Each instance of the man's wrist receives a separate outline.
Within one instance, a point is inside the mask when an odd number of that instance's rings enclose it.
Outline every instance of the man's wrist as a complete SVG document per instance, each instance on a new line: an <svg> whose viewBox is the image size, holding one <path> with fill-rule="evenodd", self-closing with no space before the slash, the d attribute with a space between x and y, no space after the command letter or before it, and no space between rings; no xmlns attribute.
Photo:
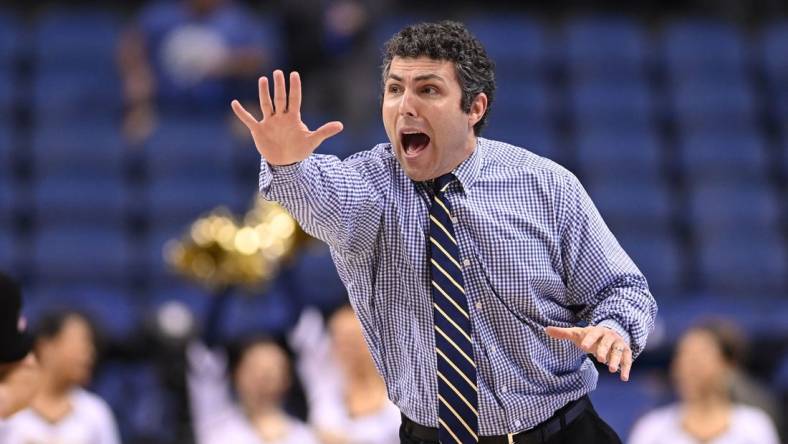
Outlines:
<svg viewBox="0 0 788 444"><path fill-rule="evenodd" d="M610 319L606 319L596 324L596 326L603 327L611 330L619 334L623 339L629 346L631 342L631 337L627 330L622 327L617 321Z"/></svg>

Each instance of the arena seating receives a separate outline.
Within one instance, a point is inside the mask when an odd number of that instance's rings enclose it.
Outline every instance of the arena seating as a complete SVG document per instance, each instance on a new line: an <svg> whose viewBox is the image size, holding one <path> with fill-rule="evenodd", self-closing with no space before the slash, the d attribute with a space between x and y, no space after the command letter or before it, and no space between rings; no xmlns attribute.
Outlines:
<svg viewBox="0 0 788 444"><path fill-rule="evenodd" d="M660 324L666 332L664 347L695 318L711 312L737 317L753 336L788 332L783 321L788 314L788 204L788 21L775 22L750 31L720 20L678 18L655 24L620 15L577 16L557 21L520 14L473 16L466 21L496 61L498 91L484 136L517 144L562 163L578 175L613 232L645 274L660 305ZM171 299L184 303L199 320L205 316L206 291L183 281L168 270L161 253L166 241L180 236L195 218L222 204L238 215L248 208L256 189L257 156L251 142L232 135L226 115L162 114L159 127L145 143L131 144L121 138L122 90L114 55L124 20L116 11L43 9L29 22L0 10L0 268L18 271L29 286L29 315L34 318L50 305L69 303L94 315L110 343L125 347L156 309ZM293 323L302 305L317 305L326 311L343 301L343 289L325 246L307 247L261 297L237 297L228 309L220 329L227 340L255 330L281 334ZM95 387L116 409L125 436L165 438L172 431L163 423L173 402L149 363L108 361L100 369ZM624 435L637 414L657 401L647 381L633 380L634 390L624 389L605 378L601 383L612 397L599 400L600 409ZM344 157L385 140L379 124L357 132L371 136L356 147L345 134L327 142L320 152ZM381 41L413 18L399 15L380 24L374 37ZM281 54L282 42L270 33L271 54ZM776 378L786 388L786 364ZM323 116L308 117L318 123Z"/></svg>

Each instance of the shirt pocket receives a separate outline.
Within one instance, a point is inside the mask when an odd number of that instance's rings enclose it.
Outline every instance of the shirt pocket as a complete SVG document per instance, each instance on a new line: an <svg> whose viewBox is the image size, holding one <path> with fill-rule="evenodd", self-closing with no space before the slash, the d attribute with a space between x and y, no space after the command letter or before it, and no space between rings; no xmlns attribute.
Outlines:
<svg viewBox="0 0 788 444"><path fill-rule="evenodd" d="M543 226L524 218L502 217L495 222L488 224L483 235L476 236L476 254L486 281L497 298L514 314L521 318L535 319L541 315L550 301L560 303L565 294L565 287L558 271L560 264L560 250L557 242Z"/></svg>

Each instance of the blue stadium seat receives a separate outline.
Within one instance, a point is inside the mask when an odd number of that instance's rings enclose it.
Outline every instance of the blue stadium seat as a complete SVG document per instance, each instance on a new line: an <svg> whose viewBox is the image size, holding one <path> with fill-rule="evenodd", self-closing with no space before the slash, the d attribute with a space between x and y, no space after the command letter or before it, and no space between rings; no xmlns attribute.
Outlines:
<svg viewBox="0 0 788 444"><path fill-rule="evenodd" d="M6 68L0 66L0 124L5 125L10 118L15 100L14 82L12 73Z"/></svg>
<svg viewBox="0 0 788 444"><path fill-rule="evenodd" d="M700 243L699 276L706 290L720 294L745 295L752 297L764 297L784 295L788 286L788 260L784 246L784 239L775 231L764 231L748 234L736 231L735 235L714 238Z"/></svg>
<svg viewBox="0 0 788 444"><path fill-rule="evenodd" d="M114 12L92 8L52 8L41 13L38 18L33 33L34 50L37 61L45 68L50 69L58 67L62 69L74 69L84 72L95 69L115 69L115 53L122 22Z"/></svg>
<svg viewBox="0 0 788 444"><path fill-rule="evenodd" d="M570 108L579 127L596 126L604 126L621 130L633 129L646 127L651 125L653 121L653 113L655 106L649 86L645 82L638 80L632 80L615 83L595 82L575 82L570 90Z"/></svg>
<svg viewBox="0 0 788 444"><path fill-rule="evenodd" d="M546 120L532 120L525 118L520 119L515 116L499 114L494 110L489 119L487 125L483 130L482 137L497 140L525 148L537 154L559 162L563 160L563 155L559 149L558 142L550 123Z"/></svg>
<svg viewBox="0 0 788 444"><path fill-rule="evenodd" d="M606 222L615 233L664 232L668 230L674 203L665 185L660 182L637 182L609 181L595 182L588 182L589 194Z"/></svg>
<svg viewBox="0 0 788 444"><path fill-rule="evenodd" d="M44 315L53 311L66 310L76 310L87 315L96 328L100 340L116 344L120 344L134 339L140 324L140 318L139 305L132 295L115 286L111 287L101 286L84 286L77 283L73 286L58 286L44 285L32 288L25 302L25 312L33 326Z"/></svg>
<svg viewBox="0 0 788 444"><path fill-rule="evenodd" d="M33 105L36 121L40 123L55 122L77 123L85 119L100 120L104 122L116 122L121 115L122 99L122 89L119 79L114 71L89 70L83 71L69 71L56 68L50 71L41 70L36 72L33 79Z"/></svg>
<svg viewBox="0 0 788 444"><path fill-rule="evenodd" d="M783 20L771 24L771 25L764 27L761 38L761 61L763 65L766 78L771 87L771 91L773 95L772 99L775 100L776 108L782 120L788 120L788 85L788 50L788 20Z"/></svg>
<svg viewBox="0 0 788 444"><path fill-rule="evenodd" d="M771 379L774 386L778 388L782 393L788 393L788 353L784 352L780 359L778 364Z"/></svg>
<svg viewBox="0 0 788 444"><path fill-rule="evenodd" d="M184 227L188 225L200 216L220 206L228 207L232 212L238 214L244 212L248 209L256 187L253 186L247 189L240 189L232 181L207 178L203 180L198 174L191 177L153 179L144 191L145 206L151 226L165 228Z"/></svg>
<svg viewBox="0 0 788 444"><path fill-rule="evenodd" d="M38 280L49 283L78 283L82 285L105 284L116 284L126 282L131 272L132 247L125 233L119 229L84 226L77 227L61 227L39 230L34 239L31 253L34 269Z"/></svg>
<svg viewBox="0 0 788 444"><path fill-rule="evenodd" d="M761 180L765 178L767 164L766 151L763 140L758 133L733 131L729 132L722 128L715 130L692 131L684 135L679 155L679 160L690 182L707 181L728 181Z"/></svg>
<svg viewBox="0 0 788 444"><path fill-rule="evenodd" d="M735 184L729 183L707 184L699 185L689 188L689 211L690 223L698 235L702 237L714 237L726 234L739 237L776 229L778 225L780 211L775 191L767 184L755 182Z"/></svg>
<svg viewBox="0 0 788 444"><path fill-rule="evenodd" d="M645 35L645 27L629 17L610 15L597 15L572 19L565 23L565 51L571 76L577 79L595 79L611 82L643 78L650 51L649 43Z"/></svg>
<svg viewBox="0 0 788 444"><path fill-rule="evenodd" d="M22 39L21 32L18 26L20 22L17 16L9 12L4 10L0 12L0 71L14 63L19 48L22 44Z"/></svg>
<svg viewBox="0 0 788 444"><path fill-rule="evenodd" d="M299 302L282 286L280 282L274 281L263 291L246 294L238 294L230 300L221 324L222 337L229 341L237 341L247 337L258 335L265 333L276 335L284 334L294 326L302 308Z"/></svg>
<svg viewBox="0 0 788 444"><path fill-rule="evenodd" d="M773 295L767 295L760 291L745 290L732 294L726 294L719 292L711 292L695 293L688 297L673 300L669 303L660 305L659 312L659 320L663 323L666 343L674 343L683 332L702 321L719 317L733 319L744 328L750 338L755 339L781 337L788 333L788 326L785 322L785 314L788 310L788 302L783 294Z"/></svg>
<svg viewBox="0 0 788 444"><path fill-rule="evenodd" d="M32 37L35 68L33 86L33 104L37 119L51 121L73 121L87 118L113 121L118 117L121 109L122 91L117 71L116 50L121 22L114 13L102 10L73 8L52 8L41 13L34 28Z"/></svg>
<svg viewBox="0 0 788 444"><path fill-rule="evenodd" d="M502 118L506 119L533 120L544 122L549 121L550 114L553 110L555 101L546 82L535 79L504 79L500 80L496 79L496 94L490 110L491 114L488 120Z"/></svg>
<svg viewBox="0 0 788 444"><path fill-rule="evenodd" d="M684 268L683 256L676 238L665 232L655 232L651 235L647 229L619 233L614 232L621 245L647 279L652 293L658 300L673 299L680 294L682 285L682 275Z"/></svg>
<svg viewBox="0 0 788 444"><path fill-rule="evenodd" d="M0 224L0 271L8 272L14 268L17 262L17 243L12 232L10 227L8 225Z"/></svg>
<svg viewBox="0 0 788 444"><path fill-rule="evenodd" d="M162 383L158 370L153 363L147 361L141 362L108 361L100 362L90 389L107 401L113 410L123 442L151 442L158 443L176 441L176 428L169 426L177 421L175 413L176 404L171 391L166 390Z"/></svg>
<svg viewBox="0 0 788 444"><path fill-rule="evenodd" d="M90 176L115 177L121 179L124 172L124 164L127 153L123 141L116 125L97 121L86 120L68 125L57 124L38 126L33 131L32 153L38 175L64 175L79 178Z"/></svg>
<svg viewBox="0 0 788 444"><path fill-rule="evenodd" d="M671 78L679 80L688 78L707 77L721 81L742 78L746 60L746 49L741 30L730 23L708 19L684 19L674 21L666 26L663 30L663 48L666 65Z"/></svg>
<svg viewBox="0 0 788 444"><path fill-rule="evenodd" d="M651 127L640 131L623 128L607 127L603 129L592 129L578 133L576 138L577 160L585 178L592 182L619 181L625 179L629 181L644 182L656 182L661 176L661 151L657 133Z"/></svg>
<svg viewBox="0 0 788 444"><path fill-rule="evenodd" d="M234 143L225 121L219 118L202 118L198 119L163 119L154 133L146 143L144 149L150 176L154 178L192 177L231 180L234 170L234 150L239 149Z"/></svg>
<svg viewBox="0 0 788 444"><path fill-rule="evenodd" d="M9 176L9 175L0 173L0 227L9 226L14 217L16 196L13 182Z"/></svg>
<svg viewBox="0 0 788 444"><path fill-rule="evenodd" d="M784 140L781 151L782 174L786 177L788 177L788 124L786 128Z"/></svg>
<svg viewBox="0 0 788 444"><path fill-rule="evenodd" d="M546 37L543 24L527 15L511 14L502 14L475 15L466 22L467 27L482 42L488 54L496 64L496 77L504 78L510 76L520 77L525 76L534 76L551 56L550 42Z"/></svg>
<svg viewBox="0 0 788 444"><path fill-rule="evenodd" d="M33 186L33 206L38 224L51 227L63 225L79 226L84 225L90 226L123 227L128 213L134 201L130 191L119 177L110 177L94 176L80 177L76 175L59 175L40 178Z"/></svg>
<svg viewBox="0 0 788 444"><path fill-rule="evenodd" d="M698 128L721 129L752 129L757 118L758 106L755 95L750 85L744 82L729 83L723 86L709 84L706 77L689 82L685 82L677 85L673 88L673 98L677 115L677 122L680 127L688 129Z"/></svg>
<svg viewBox="0 0 788 444"><path fill-rule="evenodd" d="M13 167L13 153L14 149L13 136L14 127L2 117L2 113L0 110L0 176L7 176L11 174Z"/></svg>
<svg viewBox="0 0 788 444"><path fill-rule="evenodd" d="M337 306L347 301L346 290L339 277L327 246L321 242L314 241L297 254L292 268L283 271L283 279L298 296L304 305L313 305L326 310Z"/></svg>
<svg viewBox="0 0 788 444"><path fill-rule="evenodd" d="M372 39L376 47L380 48L396 33L406 26L422 22L429 19L422 14L415 14L399 13L395 10L394 13L383 16L373 28L373 34Z"/></svg>
<svg viewBox="0 0 788 444"><path fill-rule="evenodd" d="M606 369L601 369L597 385L597 389L591 392L590 396L595 408L599 414L617 433L622 440L626 440L632 427L638 418L656 407L661 400L663 387L660 380L639 369L636 364L632 370L630 382L622 383L617 375L610 375Z"/></svg>

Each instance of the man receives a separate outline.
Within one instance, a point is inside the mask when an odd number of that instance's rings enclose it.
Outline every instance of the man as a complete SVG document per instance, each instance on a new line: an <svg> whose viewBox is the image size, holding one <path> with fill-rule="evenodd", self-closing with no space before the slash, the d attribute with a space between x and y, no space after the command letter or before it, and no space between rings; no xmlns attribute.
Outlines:
<svg viewBox="0 0 788 444"><path fill-rule="evenodd" d="M0 272L0 439L3 435L3 428L2 421L27 406L35 395L39 379L39 368L35 357L31 352L33 342L32 338L25 330L25 321L20 316L22 303L21 292L17 284L9 277Z"/></svg>
<svg viewBox="0 0 788 444"><path fill-rule="evenodd" d="M594 388L598 374L586 352L628 380L633 358L643 349L657 310L644 278L609 231L576 177L558 165L518 147L479 137L495 92L493 65L480 43L458 22L440 22L405 27L388 42L384 52L382 118L390 142L342 160L313 153L323 140L343 130L341 122L330 122L311 132L300 120L301 87L298 73L290 73L289 102L282 71L274 71L274 99L269 96L268 78L260 78L261 122L234 101L231 107L250 130L262 160L260 187L263 196L285 204L306 230L328 243L378 368L386 382L389 396L402 412L401 443L482 443L608 443L621 441L596 414L585 395Z"/></svg>

